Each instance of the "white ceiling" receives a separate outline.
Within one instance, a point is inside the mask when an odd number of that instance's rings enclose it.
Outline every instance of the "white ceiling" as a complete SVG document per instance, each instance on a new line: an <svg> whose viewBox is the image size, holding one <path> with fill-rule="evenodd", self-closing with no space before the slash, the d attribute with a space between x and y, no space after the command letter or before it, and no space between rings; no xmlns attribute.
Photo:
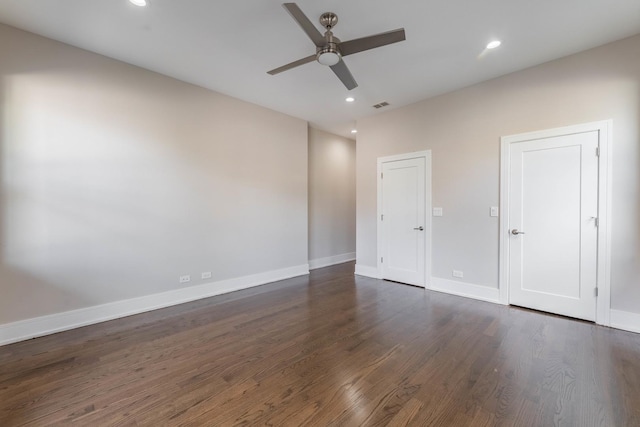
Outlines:
<svg viewBox="0 0 640 427"><path fill-rule="evenodd" d="M358 118L377 113L372 105L385 100L391 104L385 111L616 40L640 33L640 0L404 0L393 2L386 0L297 0L298 5L315 24L323 11L338 13L339 22L333 33L344 41L402 27L406 30L407 41L346 57L345 61L360 86L349 93L329 68L313 62L275 76L268 75L266 71L316 52L313 44L281 6L282 0L151 0L147 8L135 7L125 0L1 0L0 5L0 22L39 34L307 120L316 127L350 137L350 130ZM503 45L496 50L483 52L485 44L493 39L502 39ZM343 101L350 94L356 98L356 103L348 104Z"/></svg>

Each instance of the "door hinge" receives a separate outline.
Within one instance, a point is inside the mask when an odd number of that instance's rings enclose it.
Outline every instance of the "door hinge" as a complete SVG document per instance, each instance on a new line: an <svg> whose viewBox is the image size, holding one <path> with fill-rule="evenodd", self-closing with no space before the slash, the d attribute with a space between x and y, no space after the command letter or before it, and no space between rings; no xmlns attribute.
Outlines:
<svg viewBox="0 0 640 427"><path fill-rule="evenodd" d="M383 179L383 174L381 171L381 179Z"/></svg>
<svg viewBox="0 0 640 427"><path fill-rule="evenodd" d="M597 286L594 290L595 296L598 297L598 289Z"/></svg>
<svg viewBox="0 0 640 427"><path fill-rule="evenodd" d="M381 215L381 221L385 220L384 219L384 215L382 213Z"/></svg>
<svg viewBox="0 0 640 427"><path fill-rule="evenodd" d="M599 227L599 219L597 216L595 219L595 226L598 227Z"/></svg>
<svg viewBox="0 0 640 427"><path fill-rule="evenodd" d="M600 147L596 147L596 156L599 157L600 155Z"/></svg>
<svg viewBox="0 0 640 427"><path fill-rule="evenodd" d="M383 257L381 257L381 263L383 263Z"/></svg>

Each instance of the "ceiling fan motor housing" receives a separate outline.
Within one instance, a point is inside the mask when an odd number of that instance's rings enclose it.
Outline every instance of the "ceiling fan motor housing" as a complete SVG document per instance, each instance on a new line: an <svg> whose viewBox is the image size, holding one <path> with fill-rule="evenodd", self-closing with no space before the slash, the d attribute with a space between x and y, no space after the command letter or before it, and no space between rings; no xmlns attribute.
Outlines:
<svg viewBox="0 0 640 427"><path fill-rule="evenodd" d="M331 31L327 31L326 36L327 42L325 46L317 48L316 58L319 63L323 65L331 66L337 64L341 59L341 54L337 45L341 42L338 38L334 37Z"/></svg>

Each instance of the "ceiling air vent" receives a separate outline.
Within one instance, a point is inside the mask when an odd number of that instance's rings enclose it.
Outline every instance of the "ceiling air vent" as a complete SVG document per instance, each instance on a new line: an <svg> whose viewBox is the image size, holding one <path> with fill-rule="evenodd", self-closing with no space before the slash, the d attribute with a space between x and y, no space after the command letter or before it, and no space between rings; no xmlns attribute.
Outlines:
<svg viewBox="0 0 640 427"><path fill-rule="evenodd" d="M383 102L373 105L374 108L379 109L385 107L389 105L389 103L385 101L386 102Z"/></svg>

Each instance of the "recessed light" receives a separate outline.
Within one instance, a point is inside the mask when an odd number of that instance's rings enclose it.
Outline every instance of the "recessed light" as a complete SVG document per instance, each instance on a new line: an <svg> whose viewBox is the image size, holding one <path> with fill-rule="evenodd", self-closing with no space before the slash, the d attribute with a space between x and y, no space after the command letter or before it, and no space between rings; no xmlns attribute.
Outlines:
<svg viewBox="0 0 640 427"><path fill-rule="evenodd" d="M130 2L131 3L137 6L138 6L142 7L147 5L147 1L145 0L129 0Z"/></svg>
<svg viewBox="0 0 640 427"><path fill-rule="evenodd" d="M355 98L353 97L347 97L345 100L346 102L351 103L355 101Z"/></svg>
<svg viewBox="0 0 640 427"><path fill-rule="evenodd" d="M352 129L351 132L352 134L356 134L357 133L357 129Z"/></svg>
<svg viewBox="0 0 640 427"><path fill-rule="evenodd" d="M495 40L487 44L486 48L489 49L494 49L500 46L501 45L501 41Z"/></svg>

